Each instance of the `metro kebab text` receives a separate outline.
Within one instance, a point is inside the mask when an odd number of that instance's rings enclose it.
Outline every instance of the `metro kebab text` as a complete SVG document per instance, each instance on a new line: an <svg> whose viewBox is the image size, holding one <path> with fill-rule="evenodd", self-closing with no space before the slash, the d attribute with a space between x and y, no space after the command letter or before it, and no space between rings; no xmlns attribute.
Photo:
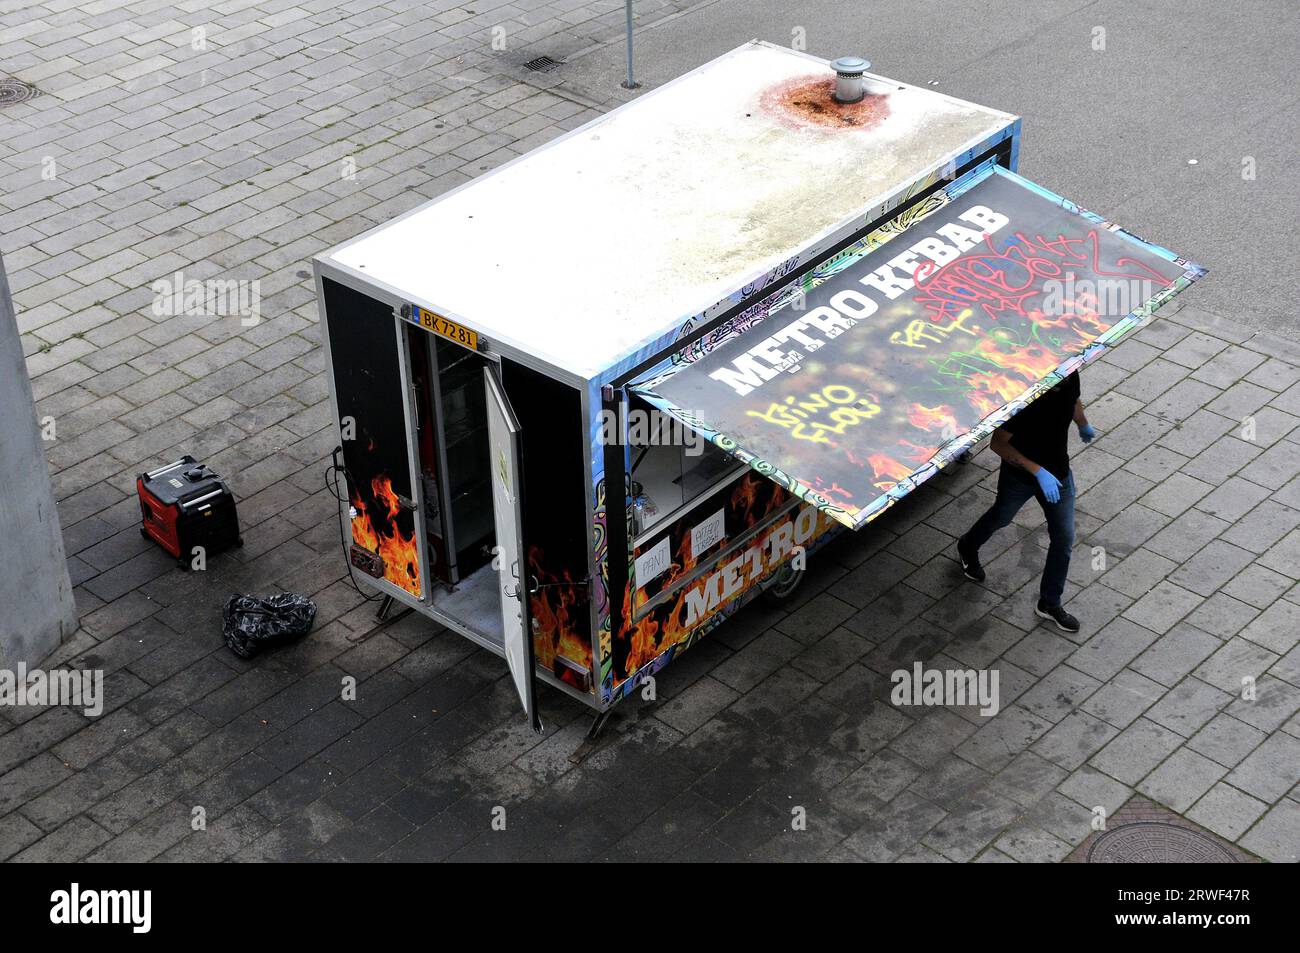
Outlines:
<svg viewBox="0 0 1300 953"><path fill-rule="evenodd" d="M806 353L814 351L878 310L878 303L866 293L850 288L836 292L828 304L817 307L789 322L726 366L710 372L711 378L729 386L743 398L782 372L797 368ZM937 236L928 236L914 243L901 253L859 280L861 285L874 289L892 301L916 286L915 277L919 272L943 267L1006 225L1008 216L977 204L959 215L959 219L976 228L969 228L955 222L948 222L935 229ZM791 347L796 343L803 351Z"/></svg>

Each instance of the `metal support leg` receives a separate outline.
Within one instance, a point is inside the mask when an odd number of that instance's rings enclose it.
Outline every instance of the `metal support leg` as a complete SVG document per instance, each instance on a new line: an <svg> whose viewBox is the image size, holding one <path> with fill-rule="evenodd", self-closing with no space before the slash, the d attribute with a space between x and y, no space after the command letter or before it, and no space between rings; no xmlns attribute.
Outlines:
<svg viewBox="0 0 1300 953"><path fill-rule="evenodd" d="M362 632L354 632L346 637L349 642L359 644L366 641L384 628L385 624L397 621L415 610L405 604L395 615L391 612L396 602L395 597L384 595L375 616L376 625L372 629Z"/></svg>
<svg viewBox="0 0 1300 953"><path fill-rule="evenodd" d="M571 764L580 764L593 751L598 747L598 737L609 720L612 714L612 708L596 714L583 742L568 759Z"/></svg>

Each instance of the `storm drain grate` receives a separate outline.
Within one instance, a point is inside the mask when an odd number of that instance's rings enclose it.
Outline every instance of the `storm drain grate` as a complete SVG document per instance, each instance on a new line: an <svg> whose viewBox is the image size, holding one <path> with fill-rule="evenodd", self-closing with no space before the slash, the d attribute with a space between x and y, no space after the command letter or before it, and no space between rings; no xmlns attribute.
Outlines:
<svg viewBox="0 0 1300 953"><path fill-rule="evenodd" d="M545 73L552 71L563 65L563 61L558 61L547 55L543 55L531 60L524 64L526 69L534 72Z"/></svg>
<svg viewBox="0 0 1300 953"><path fill-rule="evenodd" d="M42 93L34 86L9 76L8 78L0 78L0 107L15 105L33 99Z"/></svg>
<svg viewBox="0 0 1300 953"><path fill-rule="evenodd" d="M1071 862L1092 863L1226 863L1255 862L1250 855L1170 810L1146 799L1134 796L1108 819L1106 830L1093 833L1066 859Z"/></svg>

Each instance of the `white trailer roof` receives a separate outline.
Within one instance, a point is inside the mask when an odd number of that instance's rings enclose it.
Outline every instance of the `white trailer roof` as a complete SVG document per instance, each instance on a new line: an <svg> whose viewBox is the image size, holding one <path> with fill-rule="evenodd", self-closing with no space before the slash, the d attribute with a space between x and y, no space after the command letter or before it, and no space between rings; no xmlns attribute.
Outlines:
<svg viewBox="0 0 1300 953"><path fill-rule="evenodd" d="M825 61L755 40L561 138L322 255L322 259L389 287L401 296L584 379L594 378L628 354L731 295L751 280L1015 120L1004 113L868 74L890 88L849 116L823 113L814 86L835 76Z"/></svg>

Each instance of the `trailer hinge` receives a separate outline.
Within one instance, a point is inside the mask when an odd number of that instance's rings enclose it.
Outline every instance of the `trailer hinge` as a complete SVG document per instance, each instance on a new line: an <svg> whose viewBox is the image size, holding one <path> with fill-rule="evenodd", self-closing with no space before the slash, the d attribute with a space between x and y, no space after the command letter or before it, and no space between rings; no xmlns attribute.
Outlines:
<svg viewBox="0 0 1300 953"><path fill-rule="evenodd" d="M608 401L612 401L614 398L614 387L609 384L602 385L601 391L603 400Z"/></svg>
<svg viewBox="0 0 1300 953"><path fill-rule="evenodd" d="M418 504L410 498L397 494L394 495L400 507L405 510L414 511L418 510Z"/></svg>

